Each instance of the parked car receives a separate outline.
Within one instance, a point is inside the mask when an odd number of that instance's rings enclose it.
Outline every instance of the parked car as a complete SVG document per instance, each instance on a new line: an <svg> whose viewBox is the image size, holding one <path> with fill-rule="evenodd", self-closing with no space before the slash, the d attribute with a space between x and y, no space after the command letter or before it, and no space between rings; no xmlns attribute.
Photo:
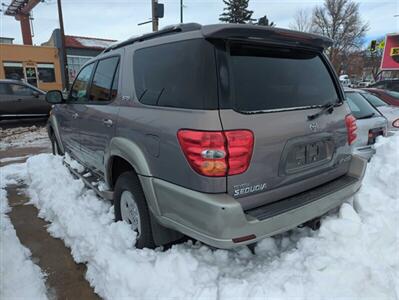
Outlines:
<svg viewBox="0 0 399 300"><path fill-rule="evenodd" d="M377 136L385 136L387 133L387 129L388 123L386 118L382 116L380 112L371 105L357 90L351 89L346 89L345 93L348 104L356 120L357 132L357 138L353 145L354 149L354 153L368 160L376 153L374 146Z"/></svg>
<svg viewBox="0 0 399 300"><path fill-rule="evenodd" d="M136 247L152 247L176 240L184 234L217 248L229 248L249 244L305 223L317 229L320 216L340 205L360 188L367 161L351 154L351 145L356 141L356 123L344 99L343 91L323 51L333 41L320 36L264 26L226 24L202 26L194 23L168 27L158 32L131 39L112 46L83 66L73 83L68 99L63 99L60 91L49 91L46 99L55 106L49 120L48 129L55 153L67 153L85 167L84 174L90 173L107 183L109 189L97 188L94 180L69 167L101 196L114 201L115 219L129 223L138 234Z"/></svg>
<svg viewBox="0 0 399 300"><path fill-rule="evenodd" d="M365 80L363 81L361 81L356 84L356 87L361 88L369 87L372 83L371 81Z"/></svg>
<svg viewBox="0 0 399 300"><path fill-rule="evenodd" d="M343 87L351 87L352 85L352 83L348 75L341 75L340 77L339 75L339 80L341 83Z"/></svg>
<svg viewBox="0 0 399 300"><path fill-rule="evenodd" d="M394 106L399 106L399 92L388 90L379 89L373 88L365 88L364 90L377 96L382 100L388 104Z"/></svg>
<svg viewBox="0 0 399 300"><path fill-rule="evenodd" d="M388 130L389 132L398 131L399 129L399 107L397 107L389 105L377 96L363 90L358 90L359 93L372 105L377 108L388 121Z"/></svg>
<svg viewBox="0 0 399 300"><path fill-rule="evenodd" d="M370 85L369 87L377 89L390 90L394 91L399 92L399 79L388 79L386 80L382 80Z"/></svg>
<svg viewBox="0 0 399 300"><path fill-rule="evenodd" d="M0 80L0 120L20 118L40 118L47 117L51 108L51 105L45 101L45 92L29 84L16 80Z"/></svg>

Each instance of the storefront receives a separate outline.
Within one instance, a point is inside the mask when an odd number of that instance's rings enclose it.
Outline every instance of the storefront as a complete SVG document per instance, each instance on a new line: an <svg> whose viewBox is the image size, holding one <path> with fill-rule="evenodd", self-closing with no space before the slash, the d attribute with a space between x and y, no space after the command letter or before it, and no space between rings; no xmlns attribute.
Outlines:
<svg viewBox="0 0 399 300"><path fill-rule="evenodd" d="M0 44L0 79L10 79L21 80L33 85L43 90L60 89L62 88L62 84L60 70L60 66L58 54L58 49L53 47L34 46L26 45Z"/></svg>

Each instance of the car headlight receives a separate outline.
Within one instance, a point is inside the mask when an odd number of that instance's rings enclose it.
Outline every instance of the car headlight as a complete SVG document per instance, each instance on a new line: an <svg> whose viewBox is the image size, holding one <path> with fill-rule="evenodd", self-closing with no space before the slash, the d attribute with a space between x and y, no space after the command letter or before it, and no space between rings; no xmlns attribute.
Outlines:
<svg viewBox="0 0 399 300"><path fill-rule="evenodd" d="M399 119L395 119L397 120L393 121L392 126L396 128L399 128Z"/></svg>

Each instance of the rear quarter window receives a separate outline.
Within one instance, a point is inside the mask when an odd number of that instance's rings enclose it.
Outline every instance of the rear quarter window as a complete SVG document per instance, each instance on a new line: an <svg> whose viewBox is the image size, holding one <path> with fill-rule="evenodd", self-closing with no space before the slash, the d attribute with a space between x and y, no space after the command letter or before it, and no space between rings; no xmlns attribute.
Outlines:
<svg viewBox="0 0 399 300"><path fill-rule="evenodd" d="M134 54L133 71L134 69L134 80L136 96L141 103L148 105L193 109L218 109L216 68L213 45L202 39L196 39L166 44L137 50Z"/></svg>
<svg viewBox="0 0 399 300"><path fill-rule="evenodd" d="M276 48L262 46L242 44L233 44L230 48L230 86L235 110L243 111L254 111L295 108L320 105L330 102L337 102L339 98L332 76L319 53L285 48Z"/></svg>

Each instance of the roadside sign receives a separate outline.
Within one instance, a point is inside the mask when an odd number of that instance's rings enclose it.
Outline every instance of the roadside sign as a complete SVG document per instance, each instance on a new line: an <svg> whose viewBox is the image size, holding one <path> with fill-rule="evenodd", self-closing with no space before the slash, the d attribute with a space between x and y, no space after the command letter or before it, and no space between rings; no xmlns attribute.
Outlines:
<svg viewBox="0 0 399 300"><path fill-rule="evenodd" d="M399 34L387 34L385 42L385 46L381 63L381 70L399 70Z"/></svg>

